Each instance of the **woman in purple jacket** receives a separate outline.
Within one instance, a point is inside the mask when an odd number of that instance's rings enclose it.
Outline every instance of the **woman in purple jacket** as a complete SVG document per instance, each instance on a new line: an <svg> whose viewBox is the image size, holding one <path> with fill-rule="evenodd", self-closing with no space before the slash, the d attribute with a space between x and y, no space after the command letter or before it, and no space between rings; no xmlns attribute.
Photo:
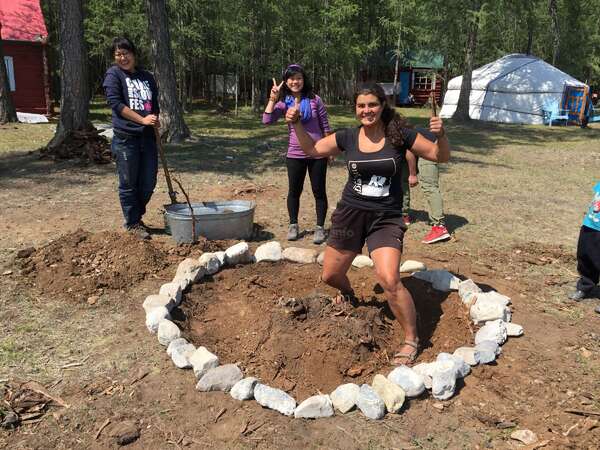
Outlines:
<svg viewBox="0 0 600 450"><path fill-rule="evenodd" d="M324 224L328 206L326 191L326 175L328 158L307 156L303 151L298 141L294 127L288 124L288 135L289 141L286 161L289 184L287 203L290 224L288 230L287 239L291 241L298 239L299 235L298 215L301 195L307 170L309 175L316 206L316 226L313 239L314 244L322 244L326 238L324 228ZM331 133L326 108L320 97L313 93L311 84L301 65L293 64L287 67L283 75L283 80L279 85L273 78L273 86L271 90L269 101L265 109L262 120L264 124L273 124L280 118L284 117L287 110L297 102L300 106L300 119L305 129L311 138L316 141Z"/></svg>

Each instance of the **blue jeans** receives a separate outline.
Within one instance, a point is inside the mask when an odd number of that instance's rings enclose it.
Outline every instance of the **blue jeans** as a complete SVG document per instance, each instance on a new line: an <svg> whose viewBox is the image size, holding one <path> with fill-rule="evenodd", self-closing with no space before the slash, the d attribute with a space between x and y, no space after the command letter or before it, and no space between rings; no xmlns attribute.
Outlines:
<svg viewBox="0 0 600 450"><path fill-rule="evenodd" d="M146 211L146 205L150 200L156 185L158 164L157 148L154 135L146 134L135 136L118 135L114 134L111 149L116 159L117 170L119 179L119 197L122 210L125 220L125 227L128 228L139 223Z"/></svg>

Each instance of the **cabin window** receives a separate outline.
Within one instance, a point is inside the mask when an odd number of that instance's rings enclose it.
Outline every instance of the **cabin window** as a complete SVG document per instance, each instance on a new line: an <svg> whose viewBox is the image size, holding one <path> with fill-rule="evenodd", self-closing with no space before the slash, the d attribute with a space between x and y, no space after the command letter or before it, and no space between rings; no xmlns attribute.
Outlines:
<svg viewBox="0 0 600 450"><path fill-rule="evenodd" d="M424 90L429 91L435 88L434 82L430 72L414 72L413 79L413 89L418 90Z"/></svg>
<svg viewBox="0 0 600 450"><path fill-rule="evenodd" d="M14 69L13 62L13 58L9 56L4 56L4 61L6 68L7 76L9 81L9 85L10 91L15 91L16 89L15 82Z"/></svg>

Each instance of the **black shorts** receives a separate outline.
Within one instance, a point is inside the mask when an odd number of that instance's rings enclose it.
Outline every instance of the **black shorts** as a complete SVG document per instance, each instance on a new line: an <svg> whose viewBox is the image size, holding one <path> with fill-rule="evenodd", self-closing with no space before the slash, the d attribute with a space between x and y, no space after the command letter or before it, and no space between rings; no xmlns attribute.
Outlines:
<svg viewBox="0 0 600 450"><path fill-rule="evenodd" d="M401 212L389 211L370 211L358 209L339 203L331 217L332 223L327 244L338 250L347 250L360 253L366 241L369 254L377 248L390 247L403 251L403 240L406 229Z"/></svg>

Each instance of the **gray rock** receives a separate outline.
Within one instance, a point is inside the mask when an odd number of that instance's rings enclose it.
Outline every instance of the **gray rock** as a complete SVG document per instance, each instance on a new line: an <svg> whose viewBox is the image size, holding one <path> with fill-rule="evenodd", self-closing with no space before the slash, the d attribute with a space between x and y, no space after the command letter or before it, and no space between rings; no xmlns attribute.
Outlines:
<svg viewBox="0 0 600 450"><path fill-rule="evenodd" d="M201 378L207 371L218 366L219 364L219 360L217 356L207 350L205 347L202 346L197 348L195 352L189 357L189 361L192 365L194 373L197 378Z"/></svg>
<svg viewBox="0 0 600 450"><path fill-rule="evenodd" d="M348 412L353 409L357 402L360 389L358 385L352 383L349 383L338 386L330 395L331 400L334 407L343 414Z"/></svg>
<svg viewBox="0 0 600 450"><path fill-rule="evenodd" d="M478 295L475 303L470 306L470 316L474 323L478 324L499 319L505 322L509 322L511 319L511 313L509 308L495 302L486 300Z"/></svg>
<svg viewBox="0 0 600 450"><path fill-rule="evenodd" d="M530 430L526 429L519 429L521 430L516 430L510 434L511 439L518 440L524 444L529 445L536 443L538 439L537 435Z"/></svg>
<svg viewBox="0 0 600 450"><path fill-rule="evenodd" d="M373 260L372 262L371 258L366 255L357 255L354 259L351 265L357 268L372 267L374 266Z"/></svg>
<svg viewBox="0 0 600 450"><path fill-rule="evenodd" d="M361 385L357 401L357 406L366 417L370 419L377 420L383 419L385 415L386 411L385 403L375 391L367 384Z"/></svg>
<svg viewBox="0 0 600 450"><path fill-rule="evenodd" d="M153 334L158 332L159 325L162 320L171 319L168 308L164 307L156 307L150 310L146 315L146 320L145 322L148 330Z"/></svg>
<svg viewBox="0 0 600 450"><path fill-rule="evenodd" d="M505 323L503 320L492 320L494 321L489 321L482 327L478 330L475 336L475 344L488 340L494 341L498 344L501 345L505 343L507 338L507 331Z"/></svg>
<svg viewBox="0 0 600 450"><path fill-rule="evenodd" d="M219 258L213 253L206 252L201 255L198 260L201 265L205 268L206 273L211 275L217 273L220 269L223 264Z"/></svg>
<svg viewBox="0 0 600 450"><path fill-rule="evenodd" d="M292 262L304 264L310 264L315 262L317 257L317 251L313 249L293 247L289 247L284 249L282 254L284 259Z"/></svg>
<svg viewBox="0 0 600 450"><path fill-rule="evenodd" d="M113 128L108 128L98 134L105 137L110 141L112 141L114 136L114 132Z"/></svg>
<svg viewBox="0 0 600 450"><path fill-rule="evenodd" d="M317 395L308 398L297 406L294 412L294 418L313 418L330 417L334 415L334 411L332 402L328 395Z"/></svg>
<svg viewBox="0 0 600 450"><path fill-rule="evenodd" d="M404 365L402 365L397 367L388 374L387 379L403 388L407 397L416 397L424 393L425 387L423 378L409 367Z"/></svg>
<svg viewBox="0 0 600 450"><path fill-rule="evenodd" d="M454 395L456 384L456 368L454 363L451 359L446 361L439 361L432 377L432 393L433 397L439 400L446 400L450 398Z"/></svg>
<svg viewBox="0 0 600 450"><path fill-rule="evenodd" d="M507 306L512 303L510 297L501 294L496 291L489 291L487 292L479 293L477 296L478 300L483 300L488 302L492 302L503 306Z"/></svg>
<svg viewBox="0 0 600 450"><path fill-rule="evenodd" d="M487 364L495 361L497 355L500 349L499 345L494 341L483 341L475 346L478 356L479 364Z"/></svg>
<svg viewBox="0 0 600 450"><path fill-rule="evenodd" d="M175 283L179 285L182 292L182 293L187 290L187 288L193 283L187 278L174 278L171 283Z"/></svg>
<svg viewBox="0 0 600 450"><path fill-rule="evenodd" d="M478 365L480 362L479 353L477 349L473 347L460 347L454 351L453 355L462 358L465 362L471 366Z"/></svg>
<svg viewBox="0 0 600 450"><path fill-rule="evenodd" d="M250 253L248 244L245 242L240 242L228 248L225 252L225 263L231 266L239 264L243 264L248 263L252 261L252 256Z"/></svg>
<svg viewBox="0 0 600 450"><path fill-rule="evenodd" d="M243 374L237 365L233 364L228 364L216 367L208 370L199 380L196 386L196 389L202 392L219 391L229 392L234 385L243 378Z"/></svg>
<svg viewBox="0 0 600 450"><path fill-rule="evenodd" d="M427 269L426 265L423 263L418 261L412 260L406 260L401 264L399 268L399 272L404 273L410 273L422 271L426 271Z"/></svg>
<svg viewBox="0 0 600 450"><path fill-rule="evenodd" d="M182 297L182 292L180 283L169 282L162 285L160 289L159 294L168 296L174 299L176 305L180 304Z"/></svg>
<svg viewBox="0 0 600 450"><path fill-rule="evenodd" d="M384 401L387 411L391 413L396 413L400 410L404 403L406 395L404 390L396 384L388 380L385 376L379 374L374 377L372 384L372 388L380 397Z"/></svg>
<svg viewBox="0 0 600 450"><path fill-rule="evenodd" d="M189 282L194 283L198 282L204 275L206 270L201 263L197 259L191 258L186 258L179 264L176 272L175 279L187 279Z"/></svg>
<svg viewBox="0 0 600 450"><path fill-rule="evenodd" d="M282 390L273 388L260 383L257 383L254 389L254 396L256 401L261 405L267 408L275 410L287 416L291 416L294 412L296 407L296 401L290 396Z"/></svg>
<svg viewBox="0 0 600 450"><path fill-rule="evenodd" d="M164 319L159 322L158 331L158 340L161 345L168 346L170 342L181 337L181 332L177 325L166 319Z"/></svg>
<svg viewBox="0 0 600 450"><path fill-rule="evenodd" d="M167 353L171 358L176 367L183 369L188 369L193 367L189 360L190 356L194 353L196 349L194 345L188 342L182 338L173 340L168 346L167 349Z"/></svg>
<svg viewBox="0 0 600 450"><path fill-rule="evenodd" d="M444 362L448 361L453 364L458 378L463 378L468 375L471 371L470 365L466 363L466 362L462 357L447 353L443 352L437 355L436 362Z"/></svg>
<svg viewBox="0 0 600 450"><path fill-rule="evenodd" d="M283 251L280 243L276 241L272 241L261 245L256 249L254 257L257 263L261 261L266 261L275 262L279 261L283 258L282 253Z"/></svg>
<svg viewBox="0 0 600 450"><path fill-rule="evenodd" d="M152 309L159 307L165 307L170 312L174 306L175 308L175 300L171 297L167 295L163 294L154 294L146 297L143 303L143 307L147 315Z"/></svg>
<svg viewBox="0 0 600 450"><path fill-rule="evenodd" d="M520 325L512 323L506 323L505 326L506 326L507 334L510 337L515 337L522 336L524 333L523 327Z"/></svg>
<svg viewBox="0 0 600 450"><path fill-rule="evenodd" d="M446 292L453 290L457 290L460 279L455 276L451 273L445 270L426 270L428 271L415 272L412 276L419 279L432 283L432 287L437 290L441 291Z"/></svg>
<svg viewBox="0 0 600 450"><path fill-rule="evenodd" d="M254 398L254 391L255 387L258 382L257 378L251 377L247 377L237 382L231 389L230 394L233 398L241 401L246 400L250 400Z"/></svg>

